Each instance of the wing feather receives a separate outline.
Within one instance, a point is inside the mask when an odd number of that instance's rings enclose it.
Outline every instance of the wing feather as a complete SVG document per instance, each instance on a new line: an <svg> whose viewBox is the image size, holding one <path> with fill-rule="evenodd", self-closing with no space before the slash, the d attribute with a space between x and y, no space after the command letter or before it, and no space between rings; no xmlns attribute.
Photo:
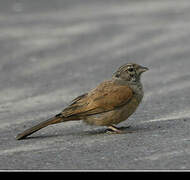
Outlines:
<svg viewBox="0 0 190 180"><path fill-rule="evenodd" d="M104 112L112 110L117 107L121 106L129 102L133 95L133 92L131 88L125 85L120 85L116 84L112 81L105 81L98 86L87 94L84 94L74 99L71 105L70 105L62 111L63 116L68 117L68 116L79 115L81 116L86 115L90 115Z"/></svg>

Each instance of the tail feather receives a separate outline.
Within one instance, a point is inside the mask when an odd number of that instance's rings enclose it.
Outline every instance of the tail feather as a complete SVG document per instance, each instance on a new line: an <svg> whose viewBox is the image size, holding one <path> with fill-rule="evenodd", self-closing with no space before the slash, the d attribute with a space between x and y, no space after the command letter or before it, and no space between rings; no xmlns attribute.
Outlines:
<svg viewBox="0 0 190 180"><path fill-rule="evenodd" d="M65 118L58 116L60 115L58 115L54 117L42 122L41 123L34 126L28 129L21 133L16 136L16 139L19 140L23 139L37 131L49 125L54 124L65 121L67 121L63 119Z"/></svg>

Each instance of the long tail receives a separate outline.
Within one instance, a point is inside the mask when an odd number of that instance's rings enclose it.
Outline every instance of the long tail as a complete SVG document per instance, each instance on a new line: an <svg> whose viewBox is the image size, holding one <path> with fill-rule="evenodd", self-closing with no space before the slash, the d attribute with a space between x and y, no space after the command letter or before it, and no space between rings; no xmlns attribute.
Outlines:
<svg viewBox="0 0 190 180"><path fill-rule="evenodd" d="M28 129L21 133L16 136L16 139L19 140L23 139L37 131L49 125L59 123L64 121L68 121L63 117L62 118L59 114L57 115L56 116L49 119L40 123L41 124L38 124Z"/></svg>

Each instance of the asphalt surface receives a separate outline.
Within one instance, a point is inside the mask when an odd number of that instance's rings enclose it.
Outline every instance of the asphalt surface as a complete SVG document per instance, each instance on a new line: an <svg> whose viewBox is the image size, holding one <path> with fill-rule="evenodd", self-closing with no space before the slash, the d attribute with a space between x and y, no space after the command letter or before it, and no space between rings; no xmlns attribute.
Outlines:
<svg viewBox="0 0 190 180"><path fill-rule="evenodd" d="M15 1L9 0L0 0L0 111L0 170L7 170L51 170L134 170L155 169L159 170L182 169L190 169L190 0L163 0L157 1L143 0L139 1L135 0L53 0L20 0ZM27 139L20 141L15 140L16 135L27 128L56 114L69 104L73 98L93 88L102 81L110 78L113 72L121 65L128 62L134 62L149 67L150 71L144 74L142 78L145 94L143 101L136 112L126 121L120 124L119 127L128 127L125 134L110 135L105 133L105 127L98 127L88 126L80 122L69 122L50 126L34 134Z"/></svg>

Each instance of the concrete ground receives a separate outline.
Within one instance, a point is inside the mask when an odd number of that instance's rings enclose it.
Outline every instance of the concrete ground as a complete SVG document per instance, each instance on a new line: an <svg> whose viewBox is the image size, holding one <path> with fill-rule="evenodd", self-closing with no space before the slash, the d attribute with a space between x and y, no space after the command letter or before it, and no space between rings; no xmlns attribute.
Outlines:
<svg viewBox="0 0 190 180"><path fill-rule="evenodd" d="M158 1L144 0L38 0L0 0L0 135L0 170L7 170L93 170L152 170L190 169L190 0L162 0ZM105 133L105 127L96 127L88 126L80 122L69 122L50 126L32 135L27 139L20 141L15 140L16 135L27 128L54 115L66 107L73 98L93 88L102 81L110 78L113 72L121 65L128 62L134 62L149 67L150 71L144 74L142 78L145 94L143 101L136 112L129 120L119 124L119 127L128 127L125 132L132 131L132 133L110 135Z"/></svg>

